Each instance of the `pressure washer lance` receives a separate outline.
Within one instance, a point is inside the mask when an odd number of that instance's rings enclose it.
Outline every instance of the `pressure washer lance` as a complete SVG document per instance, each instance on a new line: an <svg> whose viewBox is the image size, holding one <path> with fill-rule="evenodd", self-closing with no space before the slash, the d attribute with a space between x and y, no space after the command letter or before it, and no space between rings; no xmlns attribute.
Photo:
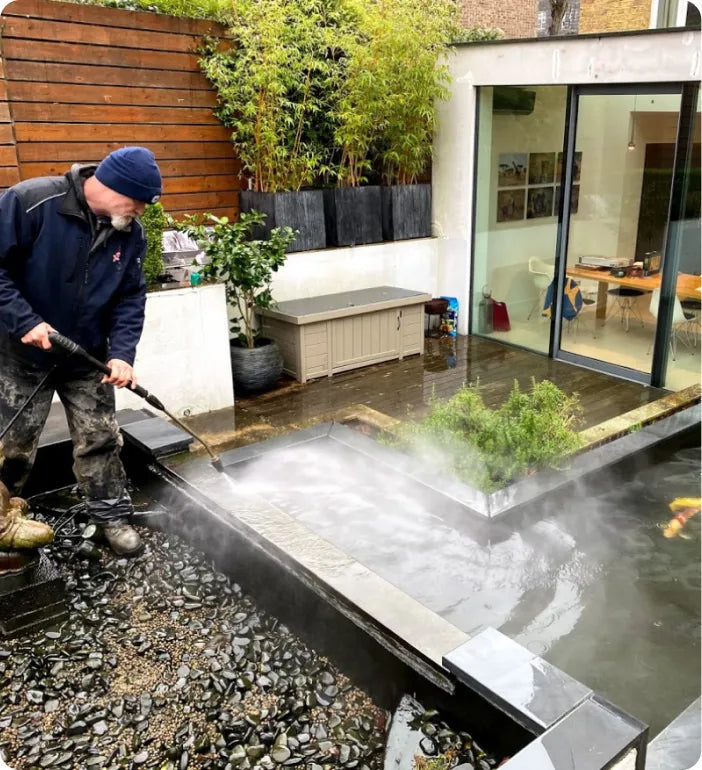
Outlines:
<svg viewBox="0 0 702 770"><path fill-rule="evenodd" d="M167 410L160 400L140 385L137 385L128 389L142 398L151 406L163 412L175 423L194 438L201 443L211 458L211 463L219 472L223 472L224 468L220 457L214 453L207 443L193 431ZM92 356L83 348L72 340L57 332L50 332L48 336L51 343L71 355L78 355L93 367L109 376L111 372L109 367Z"/></svg>

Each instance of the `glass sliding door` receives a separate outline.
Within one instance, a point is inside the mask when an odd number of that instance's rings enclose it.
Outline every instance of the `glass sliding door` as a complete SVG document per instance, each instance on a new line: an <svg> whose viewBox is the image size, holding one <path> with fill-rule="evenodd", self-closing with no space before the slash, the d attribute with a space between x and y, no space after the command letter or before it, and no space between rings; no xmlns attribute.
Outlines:
<svg viewBox="0 0 702 770"><path fill-rule="evenodd" d="M567 92L566 86L526 86L522 87L485 87L478 90L478 132L476 157L471 332L544 353L549 352L550 320L543 312L548 288L553 280L558 226L557 199L560 151L563 145Z"/></svg>
<svg viewBox="0 0 702 770"><path fill-rule="evenodd" d="M650 380L666 239L681 99L679 86L664 89L642 86L637 90L610 92L585 88L579 89L574 107L577 119L569 141L569 160L565 182L570 195L564 200L559 186L555 189L565 222L565 262L561 300L558 357L575 360L643 381Z"/></svg>

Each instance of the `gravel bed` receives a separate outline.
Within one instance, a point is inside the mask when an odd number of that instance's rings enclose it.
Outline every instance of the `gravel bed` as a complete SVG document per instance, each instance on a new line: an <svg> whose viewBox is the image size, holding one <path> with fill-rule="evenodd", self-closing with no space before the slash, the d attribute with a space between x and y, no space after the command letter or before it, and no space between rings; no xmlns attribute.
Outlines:
<svg viewBox="0 0 702 770"><path fill-rule="evenodd" d="M70 600L70 618L55 629L0 642L0 757L14 770L53 768L81 770L127 768L257 770L283 770L298 767L308 770L381 770L391 714L376 705L329 661L294 635L285 625L259 609L234 581L214 569L204 556L174 535L139 527L147 548L137 559L119 558L83 538L83 525L64 517L49 553L64 575ZM470 735L452 732L433 711L419 716L427 742L422 748L431 756L447 752L447 767L472 760L477 768L492 768L496 763L471 744Z"/></svg>

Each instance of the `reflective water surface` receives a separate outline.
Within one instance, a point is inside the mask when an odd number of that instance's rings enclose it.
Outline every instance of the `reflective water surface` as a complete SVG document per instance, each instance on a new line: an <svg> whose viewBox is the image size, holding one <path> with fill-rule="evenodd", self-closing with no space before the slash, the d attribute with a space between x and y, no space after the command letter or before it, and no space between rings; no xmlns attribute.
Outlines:
<svg viewBox="0 0 702 770"><path fill-rule="evenodd" d="M662 446L631 465L603 472L524 513L511 514L492 522L478 521L457 504L331 440L323 439L269 453L259 459L226 469L250 492L259 494L428 607L470 634L492 625L650 725L653 737L700 694L700 515L688 520L681 537L664 539L661 527L672 517L668 504L676 497L700 497L700 451L698 434L674 447Z"/></svg>

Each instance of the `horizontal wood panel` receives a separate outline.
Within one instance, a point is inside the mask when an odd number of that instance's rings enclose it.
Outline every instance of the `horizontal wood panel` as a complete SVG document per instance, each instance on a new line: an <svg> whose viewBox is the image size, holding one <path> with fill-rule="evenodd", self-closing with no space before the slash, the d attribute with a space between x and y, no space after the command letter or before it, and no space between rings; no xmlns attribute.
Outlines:
<svg viewBox="0 0 702 770"><path fill-rule="evenodd" d="M9 101L96 105L100 104L113 105L158 106L200 108L211 109L217 105L217 99L215 91L175 89L160 89L157 84L150 88L143 88L97 85L62 85L53 83L20 81L10 82L6 97L0 93L0 98L9 98ZM0 86L4 89L4 81L0 81Z"/></svg>
<svg viewBox="0 0 702 770"><path fill-rule="evenodd" d="M197 71L198 67L196 54L102 47L91 50L90 46L67 43L35 42L30 44L25 40L11 38L3 40L3 51L5 59L16 59L34 61L67 62L83 63L93 57L102 65L134 68Z"/></svg>
<svg viewBox="0 0 702 770"><path fill-rule="evenodd" d="M0 104L0 123L9 123L11 120L9 106L7 102L2 101Z"/></svg>
<svg viewBox="0 0 702 770"><path fill-rule="evenodd" d="M0 80L0 100L7 100L7 84L5 80Z"/></svg>
<svg viewBox="0 0 702 770"><path fill-rule="evenodd" d="M164 139L165 130L162 126L154 125L121 124L101 125L61 123L35 123L17 122L15 126L17 142L37 142L64 141L70 136L75 142L86 142L108 140L132 144L152 141L160 141ZM168 126L167 133L168 138L174 141L227 141L231 132L223 126L178 126Z"/></svg>
<svg viewBox="0 0 702 770"><path fill-rule="evenodd" d="M238 179L229 174L223 175L198 176L182 177L168 177L163 179L164 195L170 195L183 193L206 192L222 192L242 189Z"/></svg>
<svg viewBox="0 0 702 770"><path fill-rule="evenodd" d="M212 208L219 207L239 207L239 195L238 191L224 191L222 192L210 192L175 194L171 194L163 196L163 205L168 210L178 210L182 211L190 209L194 211L208 211Z"/></svg>
<svg viewBox="0 0 702 770"><path fill-rule="evenodd" d="M3 38L7 40L14 38L34 41L39 40L60 42L94 46L109 46L121 48L133 48L180 52L194 52L201 41L202 37L165 32L146 31L137 28L129 29L102 26L98 23L91 25L71 23L68 18L64 22L42 20L20 17L8 17L3 22Z"/></svg>
<svg viewBox="0 0 702 770"><path fill-rule="evenodd" d="M174 178L189 177L204 182L204 177L209 175L216 176L223 176L231 180L228 187L221 187L221 181L217 182L217 186L203 189L238 189L239 185L236 176L239 171L238 165L233 160L212 159L204 158L196 160L176 161L162 161L156 156L163 178ZM24 177L59 175L65 173L73 163L95 163L100 161L104 155L92 158L76 158L69 160L63 160L29 163L21 162ZM148 144L149 149L153 149L152 145ZM77 143L76 148L82 146Z"/></svg>
<svg viewBox="0 0 702 770"><path fill-rule="evenodd" d="M11 124L0 124L0 145L6 144L10 144L14 145L14 138Z"/></svg>
<svg viewBox="0 0 702 770"><path fill-rule="evenodd" d="M19 170L15 167L0 167L0 187L8 187L17 183L20 181Z"/></svg>
<svg viewBox="0 0 702 770"><path fill-rule="evenodd" d="M124 146L125 142L51 142L45 143L33 142L20 145L18 149L19 160L23 162L54 161L83 162L96 162L111 152ZM200 160L204 158L209 160L230 159L238 166L231 142L149 142L148 146L159 160L186 159Z"/></svg>
<svg viewBox="0 0 702 770"><path fill-rule="evenodd" d="M198 35L213 34L222 34L224 28L214 22L208 20L188 19L141 11L132 11L95 6L73 4L67 10L65 2L48 2L44 0L17 0L6 7L2 13L3 17L22 16L45 19L62 20L69 18L73 22L138 29Z"/></svg>
<svg viewBox="0 0 702 770"><path fill-rule="evenodd" d="M119 123L189 125L222 125L209 108L200 108L141 107L112 105L74 105L68 110L61 105L37 103L14 102L12 110L15 121L22 122L38 121L43 122L67 116L71 123ZM9 113L5 103L5 113L9 120ZM0 121L4 119L2 110L0 107Z"/></svg>
<svg viewBox="0 0 702 770"><path fill-rule="evenodd" d="M0 166L8 166L17 167L17 159L16 148L12 145L4 145L0 147Z"/></svg>
<svg viewBox="0 0 702 770"><path fill-rule="evenodd" d="M8 81L24 81L53 83L140 86L156 88L160 90L174 89L183 90L210 90L211 86L201 71L158 70L132 69L99 65L71 64L17 60L9 60L5 63Z"/></svg>

